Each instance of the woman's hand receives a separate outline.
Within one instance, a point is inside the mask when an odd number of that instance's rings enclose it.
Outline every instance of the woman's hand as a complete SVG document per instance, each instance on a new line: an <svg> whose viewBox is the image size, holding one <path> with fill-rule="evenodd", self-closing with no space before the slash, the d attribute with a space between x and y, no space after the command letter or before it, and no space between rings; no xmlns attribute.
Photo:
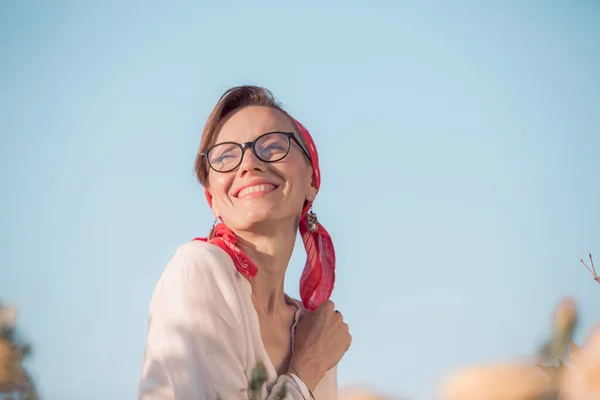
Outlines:
<svg viewBox="0 0 600 400"><path fill-rule="evenodd" d="M328 370L337 365L349 347L352 339L347 325L343 320L342 314L335 310L334 302L328 300L313 312L307 310L296 327L295 338L295 347L291 361L290 372L301 375L308 387L312 392Z"/></svg>

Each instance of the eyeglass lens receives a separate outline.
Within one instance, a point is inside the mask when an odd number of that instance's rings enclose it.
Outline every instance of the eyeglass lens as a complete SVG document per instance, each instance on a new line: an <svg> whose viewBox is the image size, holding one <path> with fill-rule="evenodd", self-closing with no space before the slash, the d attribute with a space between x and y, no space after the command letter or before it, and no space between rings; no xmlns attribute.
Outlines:
<svg viewBox="0 0 600 400"><path fill-rule="evenodd" d="M260 137L254 142L254 149L258 158L265 162L272 162L279 161L287 155L290 143L288 137L280 132L266 134ZM236 168L241 162L243 151L242 146L236 143L225 142L215 146L208 152L208 159L212 167L218 171L228 171Z"/></svg>

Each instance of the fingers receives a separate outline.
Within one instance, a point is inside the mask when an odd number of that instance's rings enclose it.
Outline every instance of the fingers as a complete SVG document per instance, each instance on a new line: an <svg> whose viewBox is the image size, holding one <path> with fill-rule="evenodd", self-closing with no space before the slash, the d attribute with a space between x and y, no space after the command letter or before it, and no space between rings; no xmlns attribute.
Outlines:
<svg viewBox="0 0 600 400"><path fill-rule="evenodd" d="M352 341L352 336L349 332L348 334L348 338L346 344L345 351L348 351L349 347L350 348Z"/></svg>
<svg viewBox="0 0 600 400"><path fill-rule="evenodd" d="M348 324L345 323L343 314L335 308L335 304L332 300L327 300L320 305L314 312L307 315L309 318L305 320L304 317L297 327L297 341L298 347L295 351L299 354L303 351L312 354L317 351L323 363L327 370L336 365L349 348L352 340L349 330Z"/></svg>
<svg viewBox="0 0 600 400"><path fill-rule="evenodd" d="M334 340L340 345L344 352L348 350L350 346L352 341L352 337L349 331L349 327L347 323L343 321L341 314L335 314L338 318L335 322L336 327L335 330L335 337L338 339Z"/></svg>
<svg viewBox="0 0 600 400"><path fill-rule="evenodd" d="M339 323L343 323L343 316L339 311L335 311L334 316L334 320Z"/></svg>
<svg viewBox="0 0 600 400"><path fill-rule="evenodd" d="M335 304L332 300L327 300L320 305L314 313L322 315L317 319L327 320L333 322L333 326L341 326L341 331L349 335L349 329L348 325L344 321L344 316L339 310L335 309Z"/></svg>
<svg viewBox="0 0 600 400"><path fill-rule="evenodd" d="M348 350L351 344L352 340L352 336L349 331L349 327L347 323L343 322L342 321L343 330L346 343L346 351Z"/></svg>
<svg viewBox="0 0 600 400"><path fill-rule="evenodd" d="M324 302L323 302L319 308L316 310L328 316L332 316L334 321L339 322L343 322L343 315L340 311L335 308L335 304L332 300L328 300Z"/></svg>
<svg viewBox="0 0 600 400"><path fill-rule="evenodd" d="M340 326L340 330L342 341L343 342L345 342L345 350L347 351L348 350L350 346L352 341L352 337L350 333L349 332L349 328L348 324L344 321L343 315L339 310L335 310L334 312L335 320Z"/></svg>
<svg viewBox="0 0 600 400"><path fill-rule="evenodd" d="M321 310L327 313L327 314L332 313L335 311L335 306L334 302L330 300L327 300L321 304L319 308L319 310Z"/></svg>
<svg viewBox="0 0 600 400"><path fill-rule="evenodd" d="M317 311L321 311L327 313L325 314L336 313L341 313L335 308L335 304L332 300L327 300L321 304L318 308Z"/></svg>

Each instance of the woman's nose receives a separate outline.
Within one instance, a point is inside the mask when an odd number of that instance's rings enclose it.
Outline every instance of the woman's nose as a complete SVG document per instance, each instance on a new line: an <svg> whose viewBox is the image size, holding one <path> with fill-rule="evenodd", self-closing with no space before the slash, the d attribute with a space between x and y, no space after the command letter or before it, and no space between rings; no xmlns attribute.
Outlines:
<svg viewBox="0 0 600 400"><path fill-rule="evenodd" d="M242 155L242 159L241 163L239 167L239 172L243 174L252 170L264 171L264 163L255 155L250 146L245 146Z"/></svg>

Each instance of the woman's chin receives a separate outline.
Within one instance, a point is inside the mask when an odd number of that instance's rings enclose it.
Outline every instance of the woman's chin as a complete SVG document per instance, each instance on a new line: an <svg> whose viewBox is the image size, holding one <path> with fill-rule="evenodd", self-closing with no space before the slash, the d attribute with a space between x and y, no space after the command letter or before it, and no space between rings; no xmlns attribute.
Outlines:
<svg viewBox="0 0 600 400"><path fill-rule="evenodd" d="M284 218L281 218L275 210L268 210L263 209L259 210L250 210L246 213L238 218L234 221L226 222L229 227L235 230L236 229L249 232L256 231L272 230L272 228L281 227Z"/></svg>

